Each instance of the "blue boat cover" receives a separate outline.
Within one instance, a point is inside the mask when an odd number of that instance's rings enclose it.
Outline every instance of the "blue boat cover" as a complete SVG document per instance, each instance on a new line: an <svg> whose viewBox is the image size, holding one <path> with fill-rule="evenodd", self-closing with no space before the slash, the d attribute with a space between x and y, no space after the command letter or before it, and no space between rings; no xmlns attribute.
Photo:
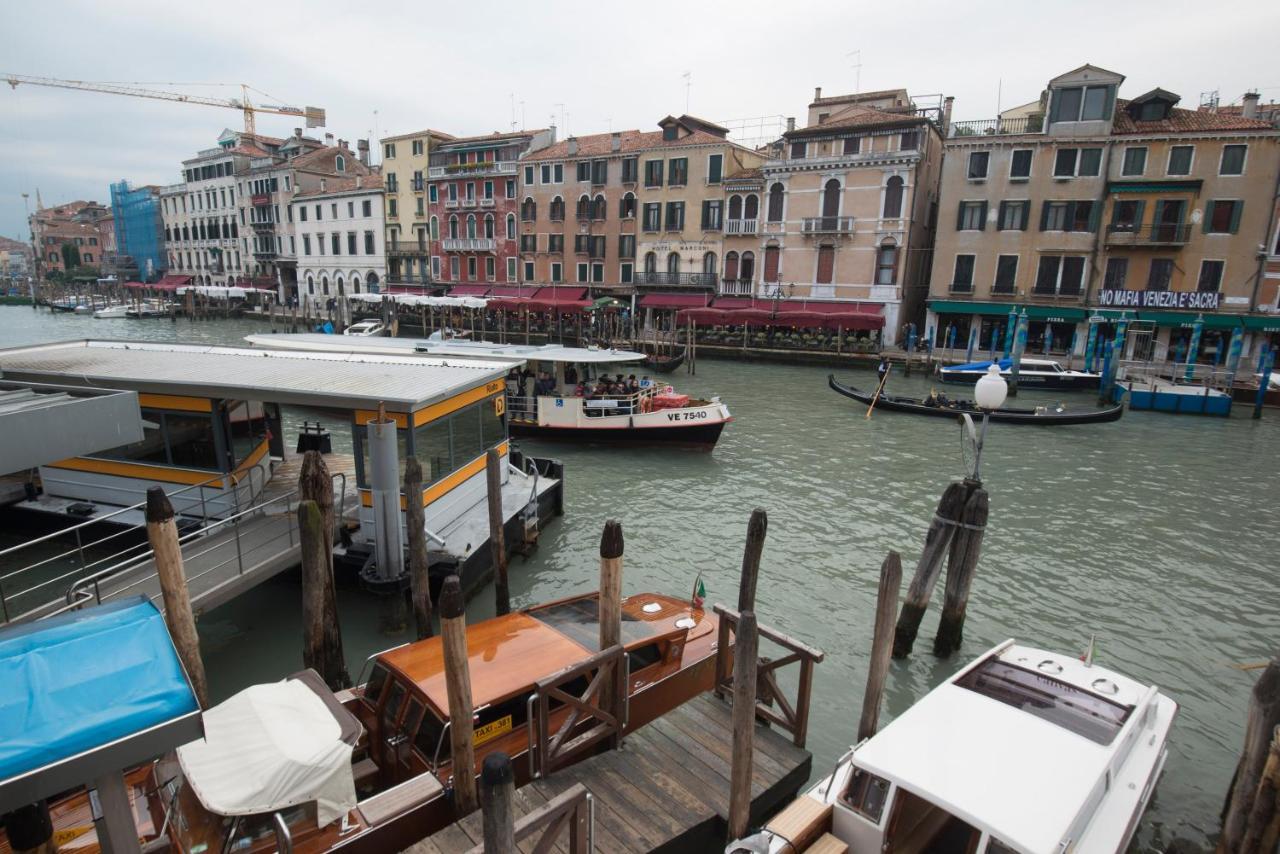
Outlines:
<svg viewBox="0 0 1280 854"><path fill-rule="evenodd" d="M0 781L17 776L198 710L197 703L159 610L147 598L139 596L0 630Z"/></svg>
<svg viewBox="0 0 1280 854"><path fill-rule="evenodd" d="M988 367L994 363L990 360L986 360L978 362L951 366L943 368L944 371L953 372L985 372ZM995 362L1002 371L1010 370L1012 365L1012 359L1006 357Z"/></svg>

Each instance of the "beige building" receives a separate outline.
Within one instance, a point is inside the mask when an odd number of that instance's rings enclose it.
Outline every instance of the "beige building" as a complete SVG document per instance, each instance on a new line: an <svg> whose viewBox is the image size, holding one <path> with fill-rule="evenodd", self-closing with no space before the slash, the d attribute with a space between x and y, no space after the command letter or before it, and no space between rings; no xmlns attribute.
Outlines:
<svg viewBox="0 0 1280 854"><path fill-rule="evenodd" d="M620 290L677 289L714 296L726 275L738 279L739 270L725 270L726 183L730 176L759 167L761 155L727 141L727 130L692 116L665 117L654 132L632 130L568 138L524 158L521 163L520 216L522 281L544 284L573 283Z"/></svg>
<svg viewBox="0 0 1280 854"><path fill-rule="evenodd" d="M432 283L429 220L428 180L431 152L438 143L454 139L453 135L430 129L416 132L385 137L380 140L382 148L382 169L385 191L385 238L388 285L426 285Z"/></svg>
<svg viewBox="0 0 1280 854"><path fill-rule="evenodd" d="M819 88L809 108L807 127L789 129L763 168L763 219L759 252L762 259L757 295L858 303L863 310L877 307L884 318L884 341L893 344L903 322L917 312L925 294L933 236L930 220L936 204L943 145L941 127L947 120L949 100L930 111L917 106L903 89L824 98Z"/></svg>
<svg viewBox="0 0 1280 854"><path fill-rule="evenodd" d="M1087 65L1050 80L1040 111L991 121L953 123L947 143L926 327L944 347L951 328L958 347L965 347L976 328L982 352L1003 348L1010 310L1026 311L1029 319L1029 352L1083 353L1090 315L1111 322L1123 312L1153 331L1149 351L1136 357L1174 358L1185 349L1193 320L1202 313L1206 324L1200 359L1220 360L1232 328L1246 329L1246 346L1280 328L1266 301L1275 299L1264 286L1265 248L1275 229L1275 196L1280 176L1280 132L1256 118L1176 108L1179 96L1158 88L1127 101L1117 96L1124 76Z"/></svg>

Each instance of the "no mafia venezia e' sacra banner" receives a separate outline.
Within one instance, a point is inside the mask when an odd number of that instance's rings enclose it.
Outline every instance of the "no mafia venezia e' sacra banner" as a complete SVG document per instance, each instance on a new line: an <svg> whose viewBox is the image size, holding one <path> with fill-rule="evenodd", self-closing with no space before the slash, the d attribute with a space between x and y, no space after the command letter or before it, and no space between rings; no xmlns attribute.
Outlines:
<svg viewBox="0 0 1280 854"><path fill-rule="evenodd" d="M1099 304L1106 307L1190 310L1206 310L1213 311L1219 308L1220 292L1193 292L1102 289L1099 293Z"/></svg>

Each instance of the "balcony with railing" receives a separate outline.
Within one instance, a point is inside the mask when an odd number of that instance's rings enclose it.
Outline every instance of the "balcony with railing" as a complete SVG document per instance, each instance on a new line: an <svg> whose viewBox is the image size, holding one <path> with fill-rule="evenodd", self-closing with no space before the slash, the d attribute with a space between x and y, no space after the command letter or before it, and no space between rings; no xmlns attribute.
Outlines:
<svg viewBox="0 0 1280 854"><path fill-rule="evenodd" d="M496 238L445 238L442 242L444 252L496 252Z"/></svg>
<svg viewBox="0 0 1280 854"><path fill-rule="evenodd" d="M482 208L494 208L496 205L496 198L485 198L483 197L479 199L479 206Z"/></svg>
<svg viewBox="0 0 1280 854"><path fill-rule="evenodd" d="M445 209L456 209L460 207L460 200L456 199L446 199L444 202Z"/></svg>
<svg viewBox="0 0 1280 854"><path fill-rule="evenodd" d="M1106 234L1106 245L1113 247L1159 247L1182 246L1188 242L1191 231L1191 224L1170 224L1142 226L1110 225Z"/></svg>
<svg viewBox="0 0 1280 854"><path fill-rule="evenodd" d="M749 279L727 279L720 282L717 292L719 295L746 296L752 295L753 291L753 282Z"/></svg>
<svg viewBox="0 0 1280 854"><path fill-rule="evenodd" d="M1044 121L1043 115L1015 118L999 118L984 120L953 122L948 129L948 138L952 139L979 136L1038 134L1043 133Z"/></svg>
<svg viewBox="0 0 1280 854"><path fill-rule="evenodd" d="M271 198L269 193L255 193L250 196L251 204L255 206L270 204Z"/></svg>
<svg viewBox="0 0 1280 854"><path fill-rule="evenodd" d="M838 234L852 234L854 230L854 217L836 216L828 216L826 217L814 217L804 218L802 224L802 233L815 235Z"/></svg>
<svg viewBox="0 0 1280 854"><path fill-rule="evenodd" d="M389 258L402 258L423 257L429 255L429 247L425 244L396 244L387 245L386 254Z"/></svg>
<svg viewBox="0 0 1280 854"><path fill-rule="evenodd" d="M754 218L750 219L727 219L725 225L725 233L728 235L755 235L758 230L758 220Z"/></svg>
<svg viewBox="0 0 1280 854"><path fill-rule="evenodd" d="M516 175L518 166L515 161L484 161L477 163L455 164L429 167L428 176L432 179L497 175Z"/></svg>
<svg viewBox="0 0 1280 854"><path fill-rule="evenodd" d="M685 287L705 287L712 288L716 287L718 280L718 274L701 272L691 273L651 272L641 271L634 274L634 284L639 285L670 286Z"/></svg>
<svg viewBox="0 0 1280 854"><path fill-rule="evenodd" d="M414 192L422 192L425 190L426 184L425 180L421 178L411 179L411 187Z"/></svg>

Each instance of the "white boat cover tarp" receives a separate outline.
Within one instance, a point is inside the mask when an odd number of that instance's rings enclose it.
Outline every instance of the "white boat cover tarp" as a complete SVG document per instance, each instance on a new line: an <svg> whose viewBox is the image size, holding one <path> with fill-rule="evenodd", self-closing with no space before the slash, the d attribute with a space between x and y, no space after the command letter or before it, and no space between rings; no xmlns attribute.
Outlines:
<svg viewBox="0 0 1280 854"><path fill-rule="evenodd" d="M348 299L353 301L369 303L381 303L384 298L401 305L414 306L451 307L457 308L480 309L485 307L488 301L484 298L464 296L434 296L406 294L361 293L348 295Z"/></svg>
<svg viewBox="0 0 1280 854"><path fill-rule="evenodd" d="M317 802L318 826L322 828L354 808L357 802L351 763L352 746L340 740L341 727L322 700L301 681L290 680L248 687L203 714L205 738L178 748L177 754L187 780L207 810L229 816L271 812L311 801Z"/></svg>

